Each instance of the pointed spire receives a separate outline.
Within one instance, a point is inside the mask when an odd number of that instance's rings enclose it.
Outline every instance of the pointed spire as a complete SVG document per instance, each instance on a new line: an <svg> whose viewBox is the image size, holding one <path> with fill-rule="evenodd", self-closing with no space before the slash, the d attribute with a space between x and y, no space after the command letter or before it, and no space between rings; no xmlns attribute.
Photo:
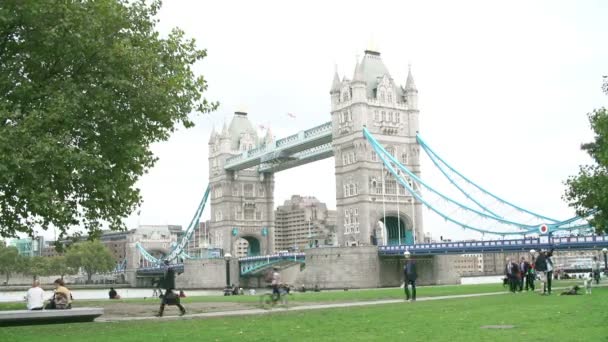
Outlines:
<svg viewBox="0 0 608 342"><path fill-rule="evenodd" d="M409 63L408 66L408 74L406 82L405 90L407 91L409 90L413 90L417 91L413 76L411 70L411 63Z"/></svg>
<svg viewBox="0 0 608 342"><path fill-rule="evenodd" d="M363 75L363 63L359 63L359 56L357 56L357 60L353 77L353 82L363 82L365 81Z"/></svg>
<svg viewBox="0 0 608 342"><path fill-rule="evenodd" d="M226 121L224 121L222 130L220 136L220 137L224 138L228 137L228 129L226 123Z"/></svg>
<svg viewBox="0 0 608 342"><path fill-rule="evenodd" d="M208 143L210 144L214 143L215 140L217 136L217 133L215 129L215 124L214 126L213 124L212 129L209 141Z"/></svg>
<svg viewBox="0 0 608 342"><path fill-rule="evenodd" d="M271 131L270 127L267 127L266 134L264 140L265 143L268 144L273 142L274 140L274 138L271 132Z"/></svg>
<svg viewBox="0 0 608 342"><path fill-rule="evenodd" d="M335 93L340 91L341 84L339 76L337 70L337 64L335 67L335 71L331 89L330 90L330 94Z"/></svg>

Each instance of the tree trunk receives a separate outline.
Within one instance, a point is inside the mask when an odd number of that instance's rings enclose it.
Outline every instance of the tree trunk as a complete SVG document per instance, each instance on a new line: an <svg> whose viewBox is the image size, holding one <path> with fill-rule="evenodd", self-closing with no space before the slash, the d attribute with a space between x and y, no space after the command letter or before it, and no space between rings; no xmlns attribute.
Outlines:
<svg viewBox="0 0 608 342"><path fill-rule="evenodd" d="M64 274L61 274L61 279L63 282L64 278Z"/></svg>
<svg viewBox="0 0 608 342"><path fill-rule="evenodd" d="M92 272L88 272L87 270L87 276L88 278L87 283L89 284L93 281L91 280L92 278L93 273Z"/></svg>
<svg viewBox="0 0 608 342"><path fill-rule="evenodd" d="M11 273L7 271L6 274L6 285L8 285L10 274Z"/></svg>

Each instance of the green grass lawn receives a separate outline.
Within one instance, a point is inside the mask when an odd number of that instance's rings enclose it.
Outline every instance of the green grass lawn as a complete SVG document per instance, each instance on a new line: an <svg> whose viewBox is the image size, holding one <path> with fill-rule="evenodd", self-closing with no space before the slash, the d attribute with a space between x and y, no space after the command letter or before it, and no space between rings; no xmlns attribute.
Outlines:
<svg viewBox="0 0 608 342"><path fill-rule="evenodd" d="M395 288L381 288L379 289L372 289L341 291L333 291L311 292L302 293L296 292L290 301L294 304L302 303L337 302L362 301L388 299L399 299L404 297L403 289ZM434 286L418 287L418 296L421 297L484 293L506 291L501 284L481 284L479 285L456 285ZM182 299L182 303L207 302L205 303L224 302L229 302L248 303L253 305L258 303L260 296L221 296L199 296L189 297ZM111 302L117 304L122 303L138 303L143 304L158 305L158 301L150 298L145 300L140 298L115 300ZM0 303L0 310L15 310L24 308L24 302L13 302L9 303ZM74 307L93 306L98 305L100 301L107 303L109 300L75 300ZM568 286L580 282L564 280L565 281L554 281L553 287Z"/></svg>
<svg viewBox="0 0 608 342"><path fill-rule="evenodd" d="M110 341L114 342L133 341L372 341L608 341L608 288L595 288L593 295L569 296L541 296L537 294L527 293L410 303L405 303L361 307L292 312L279 312L268 315L203 319L158 320L111 323L90 323L0 328L2 342L53 341L67 342L72 341ZM484 325L513 325L514 329L483 329Z"/></svg>

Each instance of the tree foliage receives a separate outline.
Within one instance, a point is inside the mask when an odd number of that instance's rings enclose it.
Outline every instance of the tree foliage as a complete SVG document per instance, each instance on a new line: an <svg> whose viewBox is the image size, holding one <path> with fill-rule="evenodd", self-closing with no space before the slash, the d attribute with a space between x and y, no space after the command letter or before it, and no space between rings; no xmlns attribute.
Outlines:
<svg viewBox="0 0 608 342"><path fill-rule="evenodd" d="M93 241L87 241L75 244L68 247L65 257L66 257L67 265L75 269L82 268L87 274L87 279L90 283L93 274L111 271L115 266L115 262L109 250L102 243L97 240Z"/></svg>
<svg viewBox="0 0 608 342"><path fill-rule="evenodd" d="M32 276L34 280L41 276L52 275L50 261L50 259L45 257L39 256L35 256L31 257L25 257L21 259L20 266L20 272L28 275Z"/></svg>
<svg viewBox="0 0 608 342"><path fill-rule="evenodd" d="M20 256L19 256L17 248L12 246L6 247L0 243L0 274L5 274L5 280L7 284L12 274L18 271L19 267L19 260Z"/></svg>
<svg viewBox="0 0 608 342"><path fill-rule="evenodd" d="M60 275L62 280L65 275L69 275L77 273L77 270L67 264L67 260L65 256L54 256L49 259L50 269L50 273L53 275Z"/></svg>
<svg viewBox="0 0 608 342"><path fill-rule="evenodd" d="M208 86L203 77L196 77L191 67L206 56L206 51L197 48L194 41L187 39L181 30L175 29L166 37L161 37L155 28L160 1L132 0L90 0L68 1L4 0L0 2L0 236L14 236L20 232L32 234L32 227L47 228L54 225L61 233L60 240L71 225L87 227L90 237L97 234L102 223L107 222L112 229L124 228L122 219L135 210L141 201L139 190L133 185L156 162L149 146L154 142L166 140L179 125L193 126L187 115L193 111L205 113L218 107L201 96Z"/></svg>
<svg viewBox="0 0 608 342"><path fill-rule="evenodd" d="M574 207L578 215L584 217L591 217L590 222L595 228L597 232L608 232L608 110L605 108L599 108L588 114L589 121L592 129L595 135L593 141L588 143L582 144L581 148L585 151L592 157L594 164L581 166L578 175L569 177L565 183L567 188L563 197L568 202L571 207ZM605 77L602 90L608 95L608 82Z"/></svg>

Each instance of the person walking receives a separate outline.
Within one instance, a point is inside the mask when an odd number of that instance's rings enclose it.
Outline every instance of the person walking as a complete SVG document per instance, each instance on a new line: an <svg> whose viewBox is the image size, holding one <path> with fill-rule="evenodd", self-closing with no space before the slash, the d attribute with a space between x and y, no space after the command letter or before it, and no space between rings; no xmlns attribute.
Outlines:
<svg viewBox="0 0 608 342"><path fill-rule="evenodd" d="M509 288L510 292L515 293L518 288L519 278L518 279L519 272L519 268L516 262L509 258L507 258L506 270L505 271L509 284Z"/></svg>
<svg viewBox="0 0 608 342"><path fill-rule="evenodd" d="M169 261L165 259L165 270L163 279L161 279L161 282L165 291L161 299L161 303L159 311L156 315L158 317L162 317L166 305L174 305L178 307L180 311L180 316L186 315L186 310L181 304L179 295L173 292L175 288L175 270L169 265Z"/></svg>
<svg viewBox="0 0 608 342"><path fill-rule="evenodd" d="M534 260L532 260L532 261L529 265L528 271L526 275L526 289L527 291L529 287L532 292L536 291L535 290L536 271L535 269Z"/></svg>
<svg viewBox="0 0 608 342"><path fill-rule="evenodd" d="M549 295L551 294L551 290L553 275L554 268L552 258L554 249L549 250L551 251L545 251L546 255L547 273L547 294Z"/></svg>
<svg viewBox="0 0 608 342"><path fill-rule="evenodd" d="M596 284L599 284L601 275L601 264L598 259L596 255L595 257L594 255L592 265L592 269L593 279L595 280Z"/></svg>
<svg viewBox="0 0 608 342"><path fill-rule="evenodd" d="M527 292L529 289L529 283L528 274L530 270L530 263L524 258L526 257L521 257L520 268L520 279L519 292L523 291L524 285L525 283L525 288Z"/></svg>
<svg viewBox="0 0 608 342"><path fill-rule="evenodd" d="M545 252L546 251L542 250L541 251L536 258L535 264L535 268L536 272L538 272L542 285L543 290L542 294L546 296L547 288L547 263L546 259Z"/></svg>
<svg viewBox="0 0 608 342"><path fill-rule="evenodd" d="M415 261L410 258L410 252L406 251L404 254L405 259L404 272L403 270L404 276L404 290L406 297L406 301L416 301L416 286L417 274ZM409 287L411 284L412 290L411 297L410 294Z"/></svg>

